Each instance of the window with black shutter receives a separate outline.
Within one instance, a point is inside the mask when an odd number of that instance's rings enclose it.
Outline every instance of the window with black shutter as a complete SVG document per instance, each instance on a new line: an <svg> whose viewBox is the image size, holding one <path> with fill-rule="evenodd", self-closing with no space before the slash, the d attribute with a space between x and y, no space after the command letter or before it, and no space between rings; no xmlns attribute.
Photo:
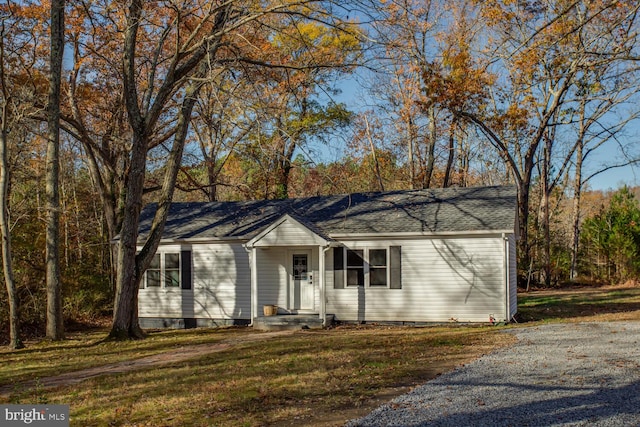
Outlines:
<svg viewBox="0 0 640 427"><path fill-rule="evenodd" d="M390 252L390 289L402 289L401 259L401 246L392 246L389 248Z"/></svg>

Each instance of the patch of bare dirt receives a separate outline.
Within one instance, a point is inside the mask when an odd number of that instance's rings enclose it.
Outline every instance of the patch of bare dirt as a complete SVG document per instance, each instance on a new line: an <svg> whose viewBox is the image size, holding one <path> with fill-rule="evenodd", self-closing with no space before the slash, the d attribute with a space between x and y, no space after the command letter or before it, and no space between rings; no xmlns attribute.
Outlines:
<svg viewBox="0 0 640 427"><path fill-rule="evenodd" d="M36 387L45 389L72 385L99 376L117 374L185 361L225 350L235 345L250 342L265 340L293 333L293 331L278 331L252 335L248 335L221 341L217 343L186 346L155 355L94 367L30 381L18 384L13 384L0 387L0 397L6 398L11 394L20 390L25 390Z"/></svg>

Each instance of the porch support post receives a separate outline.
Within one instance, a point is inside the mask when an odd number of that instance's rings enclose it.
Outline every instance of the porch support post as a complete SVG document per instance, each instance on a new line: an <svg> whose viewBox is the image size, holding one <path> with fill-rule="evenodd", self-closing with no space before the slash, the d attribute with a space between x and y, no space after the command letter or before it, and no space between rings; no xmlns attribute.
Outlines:
<svg viewBox="0 0 640 427"><path fill-rule="evenodd" d="M257 256L257 249L254 247L252 247L250 257L250 267L251 289L251 323L253 326L254 319L258 317L258 279Z"/></svg>

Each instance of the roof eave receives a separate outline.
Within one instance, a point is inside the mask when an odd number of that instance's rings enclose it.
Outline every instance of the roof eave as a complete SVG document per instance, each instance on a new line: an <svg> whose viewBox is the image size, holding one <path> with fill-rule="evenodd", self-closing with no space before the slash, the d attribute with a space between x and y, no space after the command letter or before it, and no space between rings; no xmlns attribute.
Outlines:
<svg viewBox="0 0 640 427"><path fill-rule="evenodd" d="M474 236L475 237L491 235L514 234L516 233L513 229L498 229L494 230L475 230L453 231L447 231L433 232L429 231L417 232L401 232L379 233L372 232L370 233L330 233L330 237L335 240L348 239L383 239L396 238L449 237Z"/></svg>

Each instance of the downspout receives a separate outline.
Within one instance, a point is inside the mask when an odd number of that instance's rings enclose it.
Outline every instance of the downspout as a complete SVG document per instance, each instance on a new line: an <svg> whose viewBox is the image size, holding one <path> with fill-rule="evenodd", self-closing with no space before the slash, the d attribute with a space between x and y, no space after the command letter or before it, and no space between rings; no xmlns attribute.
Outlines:
<svg viewBox="0 0 640 427"><path fill-rule="evenodd" d="M505 295L505 323L510 321L510 280L509 282L510 276L509 249L509 239L504 232L502 234L504 252L503 263L504 267Z"/></svg>
<svg viewBox="0 0 640 427"><path fill-rule="evenodd" d="M256 251L255 247L249 247L242 245L249 255L250 275L251 300L250 307L250 322L249 326L252 327L254 326L254 320L257 314L257 262Z"/></svg>
<svg viewBox="0 0 640 427"><path fill-rule="evenodd" d="M320 264L319 268L320 272L320 291L321 295L320 302L320 310L322 318L322 327L327 327L326 323L327 319L326 314L326 255L327 251L331 248L330 244L322 248L320 256Z"/></svg>

